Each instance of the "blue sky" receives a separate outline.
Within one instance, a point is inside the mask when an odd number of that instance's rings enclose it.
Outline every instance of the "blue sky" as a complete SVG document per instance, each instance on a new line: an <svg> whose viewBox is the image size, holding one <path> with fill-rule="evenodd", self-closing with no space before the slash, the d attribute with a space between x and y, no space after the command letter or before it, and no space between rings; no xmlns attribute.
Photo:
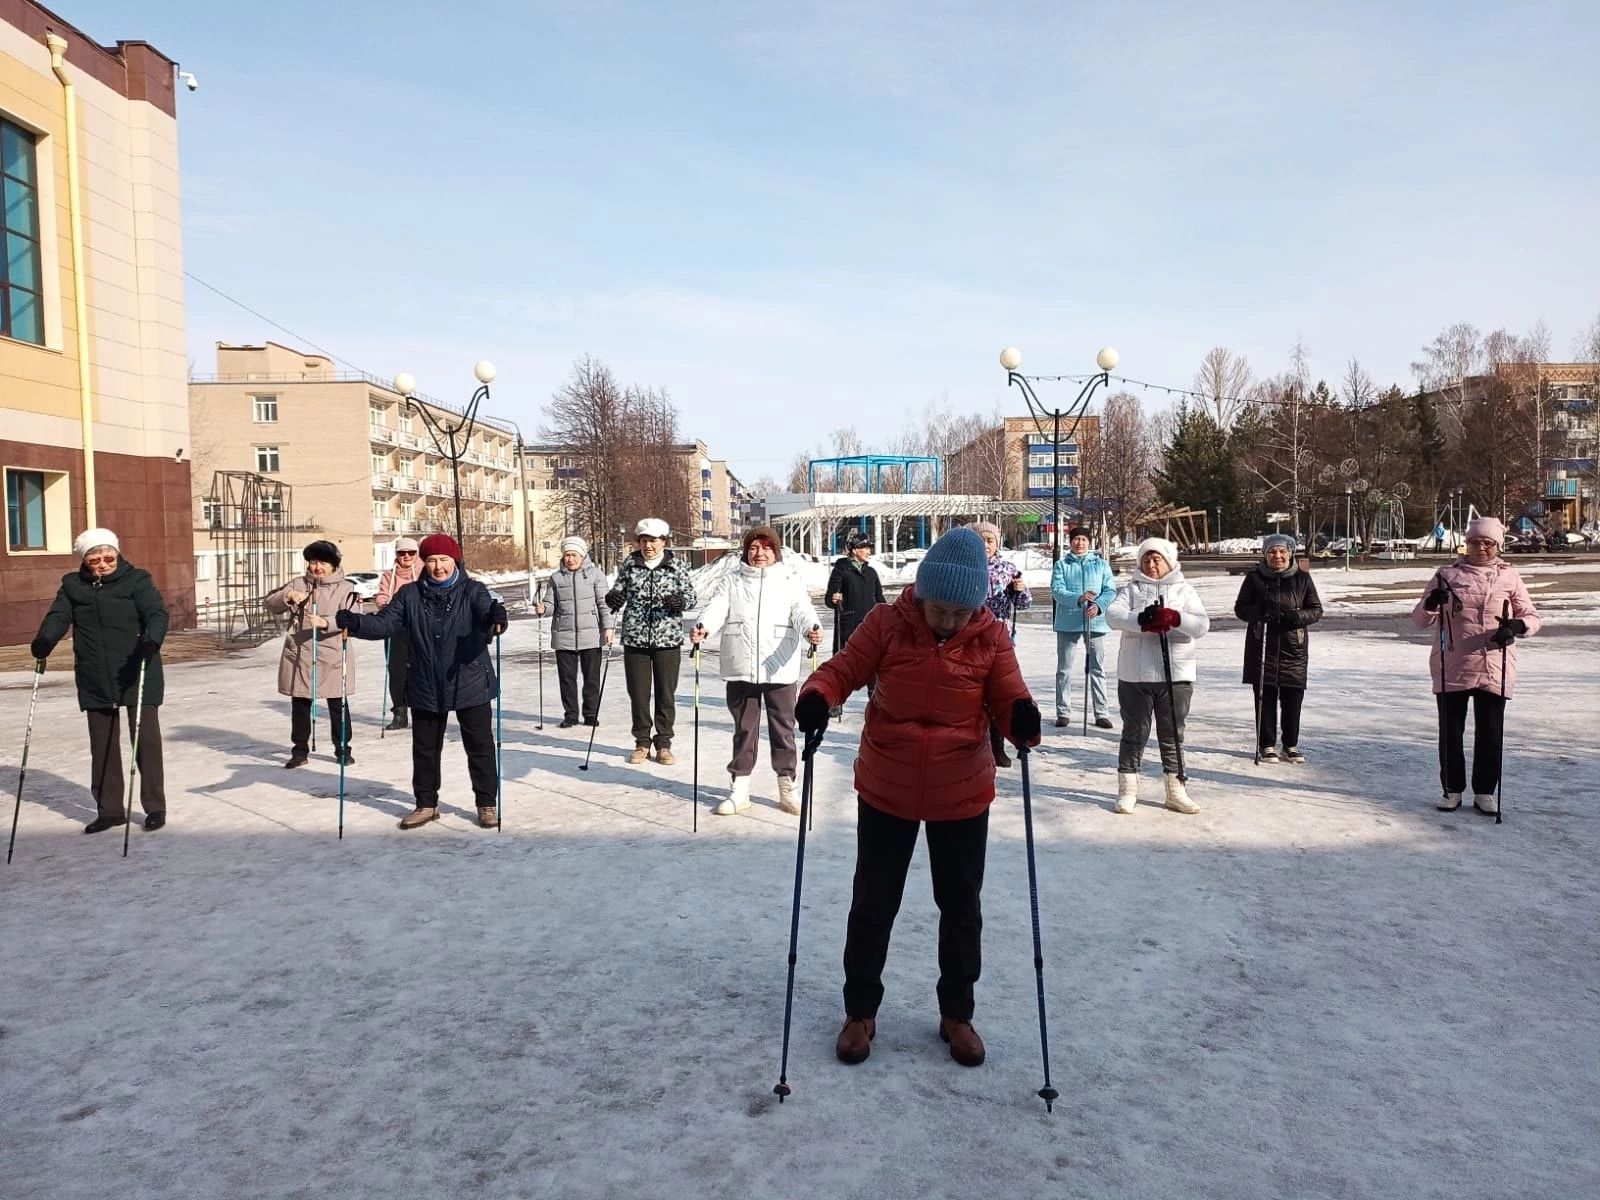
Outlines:
<svg viewBox="0 0 1600 1200"><path fill-rule="evenodd" d="M1297 337L1331 383L1354 354L1380 383L1406 382L1417 349L1452 321L1519 330L1546 319L1559 358L1600 311L1600 169L1592 149L1600 96L1600 7L1590 3L1097 4L476 2L219 5L212 0L59 0L63 14L102 41L145 38L198 74L201 90L180 93L187 269L313 341L380 375L410 369L429 393L466 398L476 357L497 362L496 407L530 430L577 355L600 356L625 380L666 387L695 435L751 482L848 424L871 446L942 397L956 410L1011 409L996 354L1015 342L1032 372L1087 372L1100 345L1115 344L1129 376L1186 386L1211 345L1245 352L1260 375L1281 370ZM212 343L286 336L192 284L188 328L198 371L212 370Z"/></svg>

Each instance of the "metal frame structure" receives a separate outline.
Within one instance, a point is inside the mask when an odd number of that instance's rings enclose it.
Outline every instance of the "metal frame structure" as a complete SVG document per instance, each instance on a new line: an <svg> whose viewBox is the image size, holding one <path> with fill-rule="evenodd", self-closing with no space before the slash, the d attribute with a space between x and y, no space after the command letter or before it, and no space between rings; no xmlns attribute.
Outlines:
<svg viewBox="0 0 1600 1200"><path fill-rule="evenodd" d="M911 485L913 472L917 467L932 468L932 484L930 493L939 493L943 486L943 460L937 456L867 453L809 460L807 471L807 492L817 493L816 476L818 467L831 468L833 475L833 493L840 493L839 482L842 471L858 469L863 473L866 495L906 495L914 491ZM886 493L882 486L882 474L885 469L903 471L902 486L898 492ZM918 542L924 546L928 544L928 527L925 519L918 528ZM837 529L830 532L829 553L837 552ZM898 549L898 523L897 519L894 544L890 549ZM871 516L865 513L851 513L856 516Z"/></svg>
<svg viewBox="0 0 1600 1200"><path fill-rule="evenodd" d="M1031 417L1041 437L1046 437L1042 422L1047 417L1053 422L1052 439L1052 561L1058 561L1061 555L1060 495L1061 487L1060 469L1061 421L1064 416L1073 418L1067 437L1068 442L1075 441L1079 424L1086 413L1094 391L1099 386L1109 387L1109 369L1104 369L1089 377L1072 403L1065 409L1046 409L1031 385L1046 377L1024 375L1013 369L1007 369L1007 387L1015 384L1023 394Z"/></svg>
<svg viewBox="0 0 1600 1200"><path fill-rule="evenodd" d="M862 518L888 523L893 530L888 549L897 548L899 523L907 519L931 523L936 535L941 521L952 523L956 517L981 518L1032 514L1042 516L1047 507L1042 500L1005 501L989 496L912 495L897 493L848 495L826 492L827 500L793 512L769 516L769 524L779 531L787 546L802 550L809 537L817 556L824 554L823 529L829 527L826 554L834 553L838 522Z"/></svg>
<svg viewBox="0 0 1600 1200"><path fill-rule="evenodd" d="M220 641L258 644L277 633L277 622L265 611L264 596L295 575L298 554L291 535L298 531L293 518L293 486L271 476L245 471L216 471L206 503L209 513L208 529L213 543L216 593L215 620Z"/></svg>

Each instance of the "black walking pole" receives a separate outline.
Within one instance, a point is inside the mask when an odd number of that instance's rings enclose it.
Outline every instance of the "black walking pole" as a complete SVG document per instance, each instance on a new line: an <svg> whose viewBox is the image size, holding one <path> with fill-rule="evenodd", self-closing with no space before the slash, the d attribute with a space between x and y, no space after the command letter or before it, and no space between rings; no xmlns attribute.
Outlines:
<svg viewBox="0 0 1600 1200"><path fill-rule="evenodd" d="M602 704L610 662L612 657L612 647L608 647L603 664L601 681L596 706L596 717L595 724L591 726L591 733L585 759L579 769L584 771L588 770L599 722L599 709Z"/></svg>
<svg viewBox="0 0 1600 1200"><path fill-rule="evenodd" d="M1259 623L1260 633L1260 654L1258 660L1258 676L1253 688L1254 696L1254 727L1252 731L1253 751L1253 765L1261 765L1261 747L1260 742L1262 694L1265 682L1265 668L1267 627L1264 621ZM1251 629L1256 628L1257 623L1251 622Z"/></svg>
<svg viewBox="0 0 1600 1200"><path fill-rule="evenodd" d="M1163 668L1173 730L1174 745L1178 766L1177 776L1180 783L1187 783L1187 778L1183 755L1183 740L1176 712L1175 695L1172 676L1170 650L1167 632L1160 632L1159 637L1162 654ZM1158 595L1158 605L1165 608L1164 599ZM1259 734L1257 740L1259 747Z"/></svg>
<svg viewBox="0 0 1600 1200"><path fill-rule="evenodd" d="M691 654L694 670L693 745L692 764L692 832L698 832L698 760L700 717L700 658L701 644L694 641ZM696 629L703 629L702 625L697 624Z"/></svg>
<svg viewBox="0 0 1600 1200"><path fill-rule="evenodd" d="M1087 613L1088 602L1080 600L1080 609L1083 615L1083 647L1085 651L1085 687L1082 718L1082 736L1087 736L1088 714L1090 703L1090 678L1092 646L1090 623L1091 619Z"/></svg>
<svg viewBox="0 0 1600 1200"><path fill-rule="evenodd" d="M543 625L542 616L535 611L537 640L538 698L538 721L535 728L542 731L544 727L544 671L543 648ZM536 607L542 607L543 590L539 589Z"/></svg>
<svg viewBox="0 0 1600 1200"><path fill-rule="evenodd" d="M380 718L383 710L384 701L389 695L389 685L391 661L392 638L384 638L384 678L383 687L380 697ZM380 740L384 740L387 724L380 720Z"/></svg>
<svg viewBox="0 0 1600 1200"><path fill-rule="evenodd" d="M132 752L133 757L124 799L125 807L125 833L123 851L124 859L128 854L134 786L138 772L138 760L139 732L142 725L142 717L143 697L148 659L141 658L136 693L134 710L130 717Z"/></svg>
<svg viewBox="0 0 1600 1200"><path fill-rule="evenodd" d="M1505 724L1505 711L1508 703L1506 695L1507 663L1510 641L1501 645L1502 661L1500 696L1502 710L1497 751L1497 786L1496 825L1502 824L1503 800L1503 776ZM1510 606L1508 598L1503 601L1502 621L1508 621L1510 617Z"/></svg>
<svg viewBox="0 0 1600 1200"><path fill-rule="evenodd" d="M12 860L29 751L39 684L45 669L45 659L36 659L34 668L35 678L32 687L23 749L21 759L13 817L6 861L8 866Z"/></svg>
<svg viewBox="0 0 1600 1200"><path fill-rule="evenodd" d="M817 647L813 645L810 652L811 668L811 674L815 674L818 664L818 652ZM808 825L814 829L814 810L812 806L806 805ZM820 634L820 625L814 625L813 630Z"/></svg>
<svg viewBox="0 0 1600 1200"><path fill-rule="evenodd" d="M1029 765L1030 746L1018 743L1023 800L1026 850L1029 884L1037 1003L1038 1009L1044 1077L1044 1085L1037 1094L1046 1102L1047 1112L1053 1111L1053 1102L1060 1096L1050 1083L1050 1075L1042 952L1031 802L1031 785Z"/></svg>
<svg viewBox="0 0 1600 1200"><path fill-rule="evenodd" d="M798 834L794 891L790 936L780 1079L773 1089L781 1104L792 1092L787 1082L787 1062L789 1049L795 974L796 968L802 882L807 820L812 802L814 775L814 755L823 738L823 731L806 732L802 758L803 766L801 795L802 813L798 825Z"/></svg>

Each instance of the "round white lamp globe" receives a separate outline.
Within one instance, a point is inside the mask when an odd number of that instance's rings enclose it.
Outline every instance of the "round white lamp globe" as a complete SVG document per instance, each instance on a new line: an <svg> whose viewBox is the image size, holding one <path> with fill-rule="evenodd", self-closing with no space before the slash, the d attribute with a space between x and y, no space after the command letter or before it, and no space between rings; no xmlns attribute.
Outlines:
<svg viewBox="0 0 1600 1200"><path fill-rule="evenodd" d="M999 356L999 361L1003 368L1009 372L1014 371L1021 365L1022 357L1020 350L1013 346L1004 349Z"/></svg>
<svg viewBox="0 0 1600 1200"><path fill-rule="evenodd" d="M403 372L395 376L393 383L395 391L404 396L409 397L415 394L416 388L416 381L411 374Z"/></svg>
<svg viewBox="0 0 1600 1200"><path fill-rule="evenodd" d="M480 360L475 364L474 373L479 382L486 385L492 382L496 375L496 370L493 364L487 360Z"/></svg>
<svg viewBox="0 0 1600 1200"><path fill-rule="evenodd" d="M1120 361L1120 355L1114 348L1106 347L1097 353L1096 361L1101 370L1107 372L1117 367Z"/></svg>

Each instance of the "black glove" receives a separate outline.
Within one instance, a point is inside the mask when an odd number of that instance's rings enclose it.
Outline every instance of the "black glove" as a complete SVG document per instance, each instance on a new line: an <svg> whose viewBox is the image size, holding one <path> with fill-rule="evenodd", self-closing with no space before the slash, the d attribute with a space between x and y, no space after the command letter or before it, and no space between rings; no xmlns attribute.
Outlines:
<svg viewBox="0 0 1600 1200"><path fill-rule="evenodd" d="M1431 612L1436 611L1449 600L1451 594L1449 588L1441 582L1434 587L1427 595L1424 601L1425 611Z"/></svg>
<svg viewBox="0 0 1600 1200"><path fill-rule="evenodd" d="M1498 617L1497 622L1497 630L1490 636L1490 641L1497 646L1505 647L1510 645L1516 638L1527 636L1527 626L1524 620L1517 618Z"/></svg>
<svg viewBox="0 0 1600 1200"><path fill-rule="evenodd" d="M33 658L41 660L47 659L53 648L53 643L42 637L36 637L30 644L30 652Z"/></svg>
<svg viewBox="0 0 1600 1200"><path fill-rule="evenodd" d="M802 693L796 702L795 711L797 727L805 734L824 732L829 722L829 707L825 698L819 691L809 690Z"/></svg>
<svg viewBox="0 0 1600 1200"><path fill-rule="evenodd" d="M661 608L670 615L681 616L685 609L684 601L681 595L674 594L664 598L661 603Z"/></svg>
<svg viewBox="0 0 1600 1200"><path fill-rule="evenodd" d="M337 629L348 631L356 631L359 627L359 615L348 609L339 609L334 615L334 623Z"/></svg>
<svg viewBox="0 0 1600 1200"><path fill-rule="evenodd" d="M1011 740L1019 747L1030 746L1040 737L1042 726L1040 710L1030 698L1020 697L1014 701L1011 717Z"/></svg>
<svg viewBox="0 0 1600 1200"><path fill-rule="evenodd" d="M498 636L504 633L509 623L509 618L505 605L499 601L492 601L489 613L489 622L491 635Z"/></svg>
<svg viewBox="0 0 1600 1200"><path fill-rule="evenodd" d="M625 601L623 593L620 589L614 589L606 595L605 602L610 612L614 614L618 612L623 608Z"/></svg>
<svg viewBox="0 0 1600 1200"><path fill-rule="evenodd" d="M1139 628L1143 631L1147 630L1155 623L1161 607L1159 603L1153 602L1141 611L1136 619Z"/></svg>
<svg viewBox="0 0 1600 1200"><path fill-rule="evenodd" d="M142 638L136 647L136 653L147 661L155 659L160 651L161 643L153 640Z"/></svg>

